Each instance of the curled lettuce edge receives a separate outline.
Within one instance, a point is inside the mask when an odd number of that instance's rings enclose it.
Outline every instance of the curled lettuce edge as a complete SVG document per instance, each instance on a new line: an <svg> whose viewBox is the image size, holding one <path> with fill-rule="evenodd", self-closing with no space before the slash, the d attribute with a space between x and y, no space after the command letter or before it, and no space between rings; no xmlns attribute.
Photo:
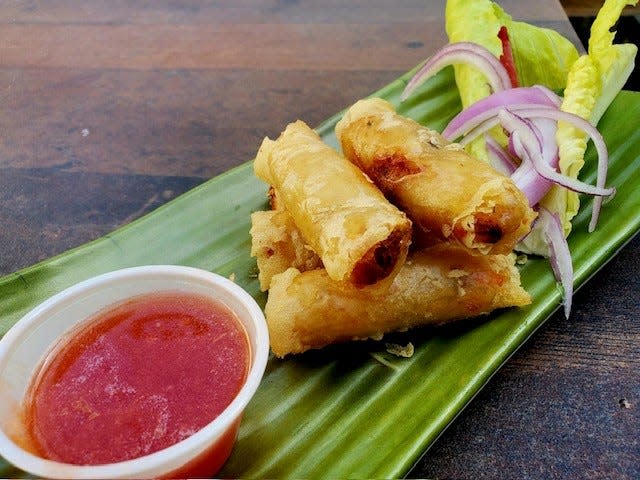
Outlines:
<svg viewBox="0 0 640 480"><path fill-rule="evenodd" d="M606 0L596 16L590 33L588 53L580 56L572 43L555 31L515 21L500 6L489 0L447 0L445 11L445 27L450 42L470 41L482 45L498 57L503 52L498 32L504 25L508 30L521 86L540 84L556 90L565 90L561 110L579 115L595 125L613 99L622 88L633 69L637 48L630 44L613 44L615 33L613 28L626 5L636 5L639 0ZM556 137L558 141L561 173L577 179L583 165L588 139L585 133L564 122L559 122ZM540 206L558 215L566 237L571 231L571 221L578 212L580 202L579 195L555 184L541 201ZM483 74L466 65L455 65L454 70L463 108L487 96L491 93ZM534 224L531 233L517 245L517 251L549 257L550 251L540 225ZM483 160L488 160L484 138L477 138L466 147L471 154Z"/></svg>
<svg viewBox="0 0 640 480"><path fill-rule="evenodd" d="M567 80L561 110L576 114L596 125L610 104L621 89L633 70L637 46L630 44L612 44L616 32L611 30L619 18L625 5L636 5L638 0L607 0L598 13L591 30L588 53L579 57L571 67ZM576 179L584 163L584 156L588 143L587 134L564 122L559 122L556 137L559 146L560 172ZM571 222L579 210L580 198L577 194L555 184L541 201L540 206L559 216L565 235L569 235L572 228ZM548 257L550 253L541 225L534 225L531 233L519 243L517 250Z"/></svg>

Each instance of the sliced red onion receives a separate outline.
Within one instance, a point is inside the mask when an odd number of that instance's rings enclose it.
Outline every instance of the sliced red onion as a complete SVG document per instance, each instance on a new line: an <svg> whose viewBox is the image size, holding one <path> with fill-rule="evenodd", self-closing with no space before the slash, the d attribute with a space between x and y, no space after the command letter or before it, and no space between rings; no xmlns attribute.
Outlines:
<svg viewBox="0 0 640 480"><path fill-rule="evenodd" d="M538 149L542 153L545 146L544 143L545 140L540 130L537 125L533 123L530 119L525 118L521 118L522 122L524 122L532 134L535 139Z"/></svg>
<svg viewBox="0 0 640 480"><path fill-rule="evenodd" d="M532 163L528 162L521 166L511 177L511 178L518 188L524 193L528 200L531 207L535 206L547 193L553 184L553 182L551 182L539 175Z"/></svg>
<svg viewBox="0 0 640 480"><path fill-rule="evenodd" d="M555 140L557 125L555 121L544 119L527 120L526 120L534 132L535 132L543 161L556 171L559 162L557 142ZM512 175L512 179L516 184L525 194L529 200L531 206L535 205L544 197L551 187L554 184L540 175L535 168L535 165L529 161L523 166L522 171L517 172L517 175Z"/></svg>
<svg viewBox="0 0 640 480"><path fill-rule="evenodd" d="M511 132L517 131L522 142L523 150L516 153L526 155L532 161L538 173L543 177L573 191L592 195L605 196L609 196L616 192L614 189L608 189L597 186L594 186L566 176L553 169L543 158L540 150L531 147L537 140L536 136L529 125L521 117L504 108L498 115L500 122L504 128Z"/></svg>
<svg viewBox="0 0 640 480"><path fill-rule="evenodd" d="M511 174L511 178L516 185L525 195L531 207L535 206L550 189L553 183L540 175L536 169L533 161L530 157L535 153L527 153L518 136L517 132L513 132L509 137L509 153L515 157L520 158L521 162L517 169ZM537 127L535 122L523 119L532 134L529 138L529 149L539 155L548 162L551 167L556 168L558 163L556 142L543 139L542 133ZM459 144L464 145L475 138L481 133L489 130L500 123L499 116L486 120L469 133ZM485 139L492 136L485 135ZM556 138L554 134L550 139Z"/></svg>
<svg viewBox="0 0 640 480"><path fill-rule="evenodd" d="M557 155L551 156L547 153L551 150L542 135L539 128L534 123L527 123L528 128L530 128L535 137L530 137L529 142L535 139L534 143L525 147L519 135L519 131L514 131L510 136L509 140L510 148L513 154L521 159L521 164L518 168L511 176L511 178L519 189L523 191L528 200L531 207L535 206L544 197L554 183L539 174L531 157L533 154L528 151L533 150L540 153L541 157L547 161L551 167L557 168Z"/></svg>
<svg viewBox="0 0 640 480"><path fill-rule="evenodd" d="M457 142L463 147L469 144L478 137L483 134L487 132L496 126L500 123L498 116L497 116L500 110L496 111L494 116L483 121L474 127L466 133L462 139ZM518 111L518 109L512 107L512 111Z"/></svg>
<svg viewBox="0 0 640 480"><path fill-rule="evenodd" d="M592 139L598 155L598 164L596 186L602 191L609 192L604 194L593 194L598 195L594 200L592 215L588 229L589 233L595 230L604 198L615 194L615 188L605 188L608 166L608 153L605 141L599 131L586 120L579 116L571 113L553 109L539 108L533 109L523 109L518 111L519 116L527 118L547 118L564 121L585 132Z"/></svg>
<svg viewBox="0 0 640 480"><path fill-rule="evenodd" d="M518 118L546 118L565 121L584 131L593 140L598 156L598 167L596 187L591 186L575 179L570 178L550 169L544 170L550 174L545 177L574 191L595 195L591 220L588 228L589 232L594 232L604 198L615 194L615 188L605 188L606 178L608 167L608 154L605 142L598 130L587 121L576 115L551 108L539 106L529 106L522 108L518 106L512 106L508 108L513 112L517 112ZM464 146L500 123L500 119L495 117L484 121L471 130L459 143Z"/></svg>
<svg viewBox="0 0 640 480"><path fill-rule="evenodd" d="M461 63L470 65L476 68L486 77L491 88L495 93L512 87L508 72L496 57L486 48L471 42L458 42L447 45L434 54L418 71L409 81L401 96L401 100L405 100L417 86L446 66Z"/></svg>
<svg viewBox="0 0 640 480"><path fill-rule="evenodd" d="M560 105L561 99L545 87L535 86L533 87L525 87L513 88L495 93L469 106L452 119L442 133L447 140L453 141L484 121L495 116L501 108L508 107L517 109L540 106L556 107Z"/></svg>
<svg viewBox="0 0 640 480"><path fill-rule="evenodd" d="M563 287L563 300L565 317L568 318L570 314L572 304L573 288L573 270L572 261L569 248L559 216L542 207L539 210L539 221L543 230L544 237L549 247L550 255L549 259L556 279Z"/></svg>
<svg viewBox="0 0 640 480"><path fill-rule="evenodd" d="M531 88L535 88L539 90L548 97L551 102L556 106L557 106L559 109L562 103L562 98L554 92L548 88L542 85L535 85Z"/></svg>
<svg viewBox="0 0 640 480"><path fill-rule="evenodd" d="M485 139L487 150L492 166L501 173L506 176L511 176L516 171L517 167L513 159L505 149L490 135L486 135Z"/></svg>
<svg viewBox="0 0 640 480"><path fill-rule="evenodd" d="M559 151L556 139L557 127L557 123L556 121L544 118L538 118L534 119L525 119L526 122L531 125L532 129L536 134L541 150L541 154L544 162L555 170L557 170L559 162Z"/></svg>

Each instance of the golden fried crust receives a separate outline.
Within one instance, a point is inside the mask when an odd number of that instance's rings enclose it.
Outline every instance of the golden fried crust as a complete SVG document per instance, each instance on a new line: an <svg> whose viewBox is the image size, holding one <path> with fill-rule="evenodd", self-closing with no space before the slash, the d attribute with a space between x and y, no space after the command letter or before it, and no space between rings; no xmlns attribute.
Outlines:
<svg viewBox="0 0 640 480"><path fill-rule="evenodd" d="M255 174L275 188L278 207L281 204L292 217L304 240L320 257L330 277L338 281L350 281L360 287L386 280L390 282L406 258L411 236L411 222L404 213L390 203L366 175L337 152L323 142L315 132L302 122L298 121L289 125L276 141L265 139L254 162Z"/></svg>
<svg viewBox="0 0 640 480"><path fill-rule="evenodd" d="M305 243L291 216L285 210L273 210L271 211L258 211L251 214L251 225L250 234L252 239L251 255L257 259L258 275L261 290L265 291L269 288L272 276L279 274L292 267L301 271L305 271L322 267L322 262L315 252Z"/></svg>
<svg viewBox="0 0 640 480"><path fill-rule="evenodd" d="M528 231L535 214L513 182L432 131L396 114L389 103L375 99L356 103L335 128L347 159L323 143L317 134L300 121L290 124L277 140L264 140L254 164L256 174L270 185L269 202L273 211L252 213L252 253L257 259L261 289L270 291L265 309L272 351L280 357L347 341L381 337L388 332L483 315L496 309L527 305L532 299L521 286L512 246ZM413 235L412 253L407 252Z"/></svg>
<svg viewBox="0 0 640 480"><path fill-rule="evenodd" d="M346 157L366 173L388 199L408 214L414 225L414 242L421 246L427 246L439 242L455 242L479 254L511 252L518 241L528 233L536 214L529 206L525 196L510 179L504 176L485 163L472 157L455 144L450 144L436 132L423 127L413 120L398 115L390 104L380 99L368 99L356 103L336 126L336 131Z"/></svg>
<svg viewBox="0 0 640 480"><path fill-rule="evenodd" d="M475 317L499 308L527 305L531 300L527 292L521 287L519 273L514 264L514 255L495 255L475 256L456 246L442 244L410 255L387 292L369 288L357 289L351 285L331 280L323 269L301 272L293 268L273 277L265 312L270 334L271 347L275 355L280 357L323 347L330 344L358 339L377 338L391 331L404 330L426 324L438 324L458 319Z"/></svg>

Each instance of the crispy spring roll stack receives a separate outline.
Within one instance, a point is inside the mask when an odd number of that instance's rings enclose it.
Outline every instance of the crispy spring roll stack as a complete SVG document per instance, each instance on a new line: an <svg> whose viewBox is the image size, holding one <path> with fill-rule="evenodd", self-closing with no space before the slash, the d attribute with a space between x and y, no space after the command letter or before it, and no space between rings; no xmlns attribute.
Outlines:
<svg viewBox="0 0 640 480"><path fill-rule="evenodd" d="M256 175L274 187L283 206L291 215L306 242L320 257L329 277L361 287L377 283L387 285L393 278L405 260L411 237L411 223L405 214L389 202L375 185L356 167L321 140L317 133L299 120L289 125L276 141L265 139L258 152L254 165Z"/></svg>
<svg viewBox="0 0 640 480"><path fill-rule="evenodd" d="M391 331L400 331L428 323L437 324L453 320L477 316L499 308L530 304L530 297L520 284L519 272L514 265L514 255L470 255L465 249L447 244L441 244L411 254L385 294L370 288L360 289L332 280L322 268L303 272L293 268L273 277L265 310L272 351L279 357L321 347L338 342L379 337Z"/></svg>
<svg viewBox="0 0 640 480"><path fill-rule="evenodd" d="M273 276L282 272L291 267L304 271L322 267L322 262L315 252L306 244L288 212L281 210L272 210L270 211L258 211L251 214L251 226L250 233L252 238L251 255L256 258L259 273L258 277L261 290L266 291L269 287Z"/></svg>
<svg viewBox="0 0 640 480"><path fill-rule="evenodd" d="M535 215L525 196L510 179L504 176L485 163L469 155L456 144L449 144L443 137L412 120L397 114L392 105L381 99L374 98L360 101L353 105L336 126L336 133L346 157L365 172L392 202L408 214L414 224L414 241L422 246L444 241L453 241L476 253L485 254L492 253L505 254L512 251L515 244L529 231Z"/></svg>

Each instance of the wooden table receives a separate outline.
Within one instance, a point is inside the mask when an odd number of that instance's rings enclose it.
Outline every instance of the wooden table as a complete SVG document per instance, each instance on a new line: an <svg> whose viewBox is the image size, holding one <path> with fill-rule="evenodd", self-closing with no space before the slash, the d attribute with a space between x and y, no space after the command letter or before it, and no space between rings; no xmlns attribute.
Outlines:
<svg viewBox="0 0 640 480"><path fill-rule="evenodd" d="M445 42L442 1L414 0L285 1L231 0L218 2L157 0L152 2L59 0L47 2L1 2L0 7L0 171L0 274L10 273L108 233L219 173L252 158L263 136L278 134L285 124L299 117L312 126L411 69ZM636 238L576 295L573 313L568 321L558 313L509 361L410 472L411 477L504 478L528 477L585 478L593 477L638 478L640 474L640 362L638 317L640 240ZM552 28L579 42L558 0L512 1L500 2L516 18Z"/></svg>
<svg viewBox="0 0 640 480"><path fill-rule="evenodd" d="M571 17L592 17L596 15L600 7L603 3L603 1L597 0L560 0L560 2L567 15ZM625 15L636 15L640 14L640 6L636 5L637 6L627 6L622 13Z"/></svg>

